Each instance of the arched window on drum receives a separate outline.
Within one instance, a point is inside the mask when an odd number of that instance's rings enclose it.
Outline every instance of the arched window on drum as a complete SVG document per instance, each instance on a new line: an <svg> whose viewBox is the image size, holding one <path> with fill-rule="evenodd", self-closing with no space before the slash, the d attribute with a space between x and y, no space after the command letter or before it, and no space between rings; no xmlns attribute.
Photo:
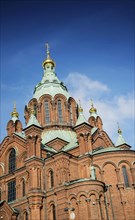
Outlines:
<svg viewBox="0 0 135 220"><path fill-rule="evenodd" d="M125 186L126 188L130 187L129 180L127 172L126 166L122 166L122 170L124 181Z"/></svg>
<svg viewBox="0 0 135 220"><path fill-rule="evenodd" d="M58 100L58 120L61 124L63 122L62 113L62 107L61 100Z"/></svg>
<svg viewBox="0 0 135 220"><path fill-rule="evenodd" d="M45 105L44 103L45 111L45 123L48 124L50 123L50 114L49 107L49 103L46 99L45 101Z"/></svg>

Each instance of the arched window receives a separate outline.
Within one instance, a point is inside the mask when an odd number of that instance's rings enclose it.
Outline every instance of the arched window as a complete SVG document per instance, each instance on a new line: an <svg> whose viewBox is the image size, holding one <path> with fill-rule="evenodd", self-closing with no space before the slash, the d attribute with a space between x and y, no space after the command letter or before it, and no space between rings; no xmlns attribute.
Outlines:
<svg viewBox="0 0 135 220"><path fill-rule="evenodd" d="M52 220L56 220L56 212L55 205L53 203L51 206L51 210Z"/></svg>
<svg viewBox="0 0 135 220"><path fill-rule="evenodd" d="M12 149L9 155L9 173L11 173L15 171L16 167L16 154L15 149Z"/></svg>
<svg viewBox="0 0 135 220"><path fill-rule="evenodd" d="M61 124L63 120L62 117L62 109L61 100L58 100L58 120Z"/></svg>
<svg viewBox="0 0 135 220"><path fill-rule="evenodd" d="M125 185L126 188L130 187L127 173L126 166L122 166L122 171Z"/></svg>
<svg viewBox="0 0 135 220"><path fill-rule="evenodd" d="M70 125L73 125L73 119L72 108L71 103L69 107L70 115Z"/></svg>
<svg viewBox="0 0 135 220"><path fill-rule="evenodd" d="M49 173L49 188L55 187L54 186L54 175L52 170L50 170Z"/></svg>
<svg viewBox="0 0 135 220"><path fill-rule="evenodd" d="M17 181L13 180L9 182L8 185L8 202L14 201L16 198L16 182Z"/></svg>
<svg viewBox="0 0 135 220"><path fill-rule="evenodd" d="M35 103L33 107L34 109L34 114L36 118L37 116L37 105Z"/></svg>
<svg viewBox="0 0 135 220"><path fill-rule="evenodd" d="M45 104L45 123L50 123L50 116L49 107L49 103L46 99Z"/></svg>
<svg viewBox="0 0 135 220"><path fill-rule="evenodd" d="M26 210L24 213L24 220L28 220L28 212Z"/></svg>
<svg viewBox="0 0 135 220"><path fill-rule="evenodd" d="M25 180L23 178L22 183L22 195L24 198L25 194Z"/></svg>

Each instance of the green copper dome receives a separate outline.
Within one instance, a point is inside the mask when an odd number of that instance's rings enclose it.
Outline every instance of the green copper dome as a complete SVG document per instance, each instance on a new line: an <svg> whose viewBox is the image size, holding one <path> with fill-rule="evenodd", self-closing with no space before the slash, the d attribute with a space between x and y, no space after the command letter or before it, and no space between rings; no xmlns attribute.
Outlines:
<svg viewBox="0 0 135 220"><path fill-rule="evenodd" d="M47 58L44 60L42 65L44 70L44 74L42 79L40 83L35 87L33 98L36 98L37 100L43 95L48 94L52 96L53 97L57 94L61 94L65 96L68 99L70 96L66 87L57 77L55 71L55 64L53 60L51 59L49 50L47 45Z"/></svg>

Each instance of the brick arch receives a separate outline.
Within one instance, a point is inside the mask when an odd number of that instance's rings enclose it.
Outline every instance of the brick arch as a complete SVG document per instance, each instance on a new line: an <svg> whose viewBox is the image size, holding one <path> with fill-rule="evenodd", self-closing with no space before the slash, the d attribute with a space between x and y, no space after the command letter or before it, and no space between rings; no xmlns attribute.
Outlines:
<svg viewBox="0 0 135 220"><path fill-rule="evenodd" d="M129 161L125 160L122 160L118 162L118 168L122 163L127 164L131 169L131 163Z"/></svg>
<svg viewBox="0 0 135 220"><path fill-rule="evenodd" d="M120 160L118 164L120 171L119 173L121 181L123 182L126 188L131 187L131 184L133 180L132 177L131 170L132 166L130 162L126 160L121 160L121 162ZM127 176L127 180L125 183L125 180L123 172L127 172L124 174ZM123 167L125 167L124 171L123 168Z"/></svg>
<svg viewBox="0 0 135 220"><path fill-rule="evenodd" d="M84 191L79 191L81 192L78 192L77 197L79 200L81 196L85 196L87 199L88 194Z"/></svg>
<svg viewBox="0 0 135 220"><path fill-rule="evenodd" d="M91 195L95 195L96 199L100 198L99 197L99 193L95 190L90 190L88 194L90 198Z"/></svg>
<svg viewBox="0 0 135 220"><path fill-rule="evenodd" d="M9 162L9 155L12 149L14 149L16 153L16 169L17 167L17 158L19 151L18 152L18 147L14 146L12 146L8 149L7 150L5 153L5 172L7 173L8 172Z"/></svg>
<svg viewBox="0 0 135 220"><path fill-rule="evenodd" d="M104 191L100 191L99 193L99 197L102 196L104 196Z"/></svg>
<svg viewBox="0 0 135 220"><path fill-rule="evenodd" d="M53 206L55 207L55 219L57 214L56 215L56 202L53 200L52 200L48 203L48 207L47 212L48 219L54 219L54 215L53 217L54 213L52 209L52 205Z"/></svg>
<svg viewBox="0 0 135 220"><path fill-rule="evenodd" d="M56 205L56 201L52 200L50 200L48 204L49 206L49 207L54 204L55 205Z"/></svg>
<svg viewBox="0 0 135 220"><path fill-rule="evenodd" d="M77 199L77 195L74 193L73 193L69 195L68 200L69 201L74 198L75 199Z"/></svg>
<svg viewBox="0 0 135 220"><path fill-rule="evenodd" d="M97 115L96 121L96 125L101 131L102 129L103 123L101 118L98 116Z"/></svg>
<svg viewBox="0 0 135 220"><path fill-rule="evenodd" d="M15 133L15 125L13 121L14 120L10 120L7 124L7 128L6 126L7 131L7 135L10 136L11 136L14 131Z"/></svg>
<svg viewBox="0 0 135 220"><path fill-rule="evenodd" d="M52 96L48 94L46 94L42 95L39 99L39 102L43 102L44 99L45 101L45 99L49 101L52 101Z"/></svg>
<svg viewBox="0 0 135 220"><path fill-rule="evenodd" d="M75 100L71 97L69 97L68 102L68 116L69 120L68 118L70 124L73 125L75 125L78 115L77 108L77 104Z"/></svg>
<svg viewBox="0 0 135 220"><path fill-rule="evenodd" d="M96 123L96 120L94 116L90 116L88 120L89 124L94 127L95 127Z"/></svg>
<svg viewBox="0 0 135 220"><path fill-rule="evenodd" d="M54 101L57 101L59 99L65 101L67 101L66 95L65 97L63 94L56 94L54 97Z"/></svg>
<svg viewBox="0 0 135 220"><path fill-rule="evenodd" d="M75 102L76 103L75 99L73 97L69 97L68 100L68 102Z"/></svg>
<svg viewBox="0 0 135 220"><path fill-rule="evenodd" d="M36 98L33 98L29 101L28 106L30 106L34 103L37 103L38 102Z"/></svg>
<svg viewBox="0 0 135 220"><path fill-rule="evenodd" d="M29 215L29 211L26 209L24 209L22 213L23 218L26 219L26 215Z"/></svg>
<svg viewBox="0 0 135 220"><path fill-rule="evenodd" d="M117 183L118 185L118 180L116 172L117 168L117 166L114 162L110 161L108 161L104 163L102 167L102 168L104 172L103 173L103 177L102 175L103 180L107 186L109 183L109 185L111 184L112 186L116 186ZM112 173L111 174L111 175L108 174ZM113 178L110 177L113 176Z"/></svg>
<svg viewBox="0 0 135 220"><path fill-rule="evenodd" d="M101 181L101 172L100 174L101 170L101 167L99 165L95 164L92 165L96 168L96 179ZM99 172L98 173L98 171L99 171Z"/></svg>
<svg viewBox="0 0 135 220"><path fill-rule="evenodd" d="M47 188L49 189L54 187L54 169L52 167L48 169L47 172Z"/></svg>
<svg viewBox="0 0 135 220"><path fill-rule="evenodd" d="M117 166L114 162L110 161L106 161L102 166L102 171L104 167L108 164L110 164L114 166L116 170L117 168Z"/></svg>

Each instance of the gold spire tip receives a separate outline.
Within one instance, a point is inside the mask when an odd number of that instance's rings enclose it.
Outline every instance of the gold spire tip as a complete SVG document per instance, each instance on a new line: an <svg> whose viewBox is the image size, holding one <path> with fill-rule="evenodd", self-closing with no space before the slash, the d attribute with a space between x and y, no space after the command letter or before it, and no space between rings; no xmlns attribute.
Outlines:
<svg viewBox="0 0 135 220"><path fill-rule="evenodd" d="M14 101L14 105L13 112L11 112L11 116L13 117L17 117L17 119L19 115L17 111L16 110L16 101Z"/></svg>

